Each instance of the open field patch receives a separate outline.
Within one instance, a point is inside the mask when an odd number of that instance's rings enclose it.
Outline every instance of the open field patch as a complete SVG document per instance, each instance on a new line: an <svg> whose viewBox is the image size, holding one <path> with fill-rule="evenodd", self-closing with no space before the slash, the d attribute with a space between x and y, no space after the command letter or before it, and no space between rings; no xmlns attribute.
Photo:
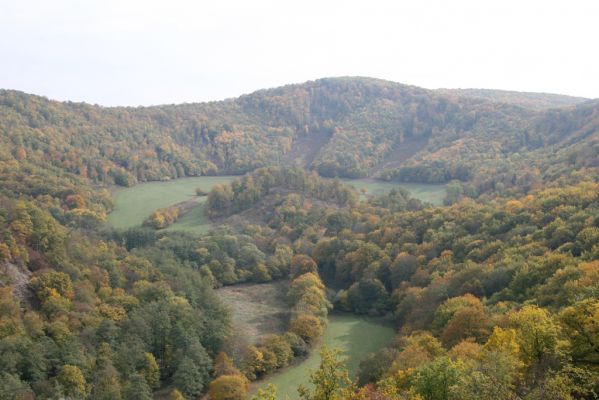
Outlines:
<svg viewBox="0 0 599 400"><path fill-rule="evenodd" d="M310 372L318 368L320 361L319 351L322 346L340 349L346 360L350 376L354 378L357 372L360 361L368 354L378 350L391 342L395 332L391 327L382 324L375 320L354 315L345 314L341 315L333 314L328 317L329 322L320 346L313 349L307 359L286 368L280 372L254 384L254 391L271 383L277 387L278 399L285 399L287 395L291 399L298 399L297 388L300 384L308 386Z"/></svg>
<svg viewBox="0 0 599 400"><path fill-rule="evenodd" d="M406 183L384 181L368 178L362 179L342 179L342 182L352 186L362 193L366 196L373 195L371 196L380 195L388 192L395 188L402 187L409 191L411 196L425 202L431 203L434 205L442 205L446 192L446 184L440 184Z"/></svg>
<svg viewBox="0 0 599 400"><path fill-rule="evenodd" d="M280 334L286 331L289 318L289 306L286 298L288 282L284 281L278 281L261 284L240 284L221 288L215 291L223 302L229 306L232 312L233 328L236 336L245 338L250 343L256 343L263 335L275 333Z"/></svg>
<svg viewBox="0 0 599 400"><path fill-rule="evenodd" d="M208 192L216 184L228 183L238 177L234 176L216 176L214 177L202 177L182 178L165 182L153 182L143 183L132 187L117 190L113 195L114 209L108 216L108 223L117 229L126 229L141 225L155 210L181 203L186 203L187 208L182 216L172 225L165 229L172 231L184 231L199 234L206 233L210 228L210 222L205 213L206 197L197 197L195 191L199 187ZM389 191L395 187L402 187L410 191L412 196L421 200L437 205L442 204L446 189L444 184L425 184L389 182L372 179L342 179L343 182L354 187L360 191L364 190L364 195L379 195Z"/></svg>
<svg viewBox="0 0 599 400"><path fill-rule="evenodd" d="M151 215L155 210L191 200L197 201L197 206L190 210L178 221L168 229L184 230L196 232L203 232L209 229L209 221L204 215L203 209L206 197L197 197L195 191L197 187L201 187L204 191L209 191L214 185L229 182L236 178L235 176L215 176L213 177L198 177L184 178L163 182L147 182L132 187L117 190L113 195L114 209L108 216L108 221L114 228L125 229L141 225L147 217Z"/></svg>

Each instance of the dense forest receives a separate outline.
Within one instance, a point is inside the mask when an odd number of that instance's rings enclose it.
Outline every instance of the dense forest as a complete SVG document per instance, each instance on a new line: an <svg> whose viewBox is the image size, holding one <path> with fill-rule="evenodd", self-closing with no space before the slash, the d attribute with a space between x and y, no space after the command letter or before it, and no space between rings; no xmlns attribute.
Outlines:
<svg viewBox="0 0 599 400"><path fill-rule="evenodd" d="M0 399L196 399L205 395L214 400L249 398L249 383L301 359L320 341L331 309L383 318L395 325L396 337L392 344L363 360L356 380L350 379L337 352L324 349L320 368L312 376L313 387L300 389L301 399L594 399L599 393L599 102L559 96L487 91L428 90L367 78L337 78L266 90L222 102L138 108L111 108L75 103L61 103L13 91L0 91ZM115 231L105 221L113 207L110 189L146 181L226 173L245 174L229 184L216 186L207 195L207 213L213 223L212 231L202 236L162 230L180 216L178 205L155 211L141 227ZM231 329L231 313L214 292L223 285L288 280L287 306L291 311L286 331L248 344ZM400 190L365 198L335 177L365 177L414 182L449 182L444 206L433 207ZM255 399L276 399L276 387L256 393Z"/></svg>
<svg viewBox="0 0 599 400"><path fill-rule="evenodd" d="M61 103L13 91L0 91L0 135L2 146L1 160L23 162L41 167L51 165L97 183L114 183L127 186L143 181L212 174L232 174L248 172L258 167L299 163L328 177L356 177L373 176L417 182L476 181L477 189L487 191L485 176L492 174L511 175L511 179L526 179L527 175L537 175L535 179L545 179L543 161L550 157L552 163L585 162L596 168L598 162L596 138L590 135L599 122L599 103L575 98L478 91L433 91L368 78L336 78L260 91L231 100L210 103L138 108L107 108L76 103ZM547 104L578 104L560 109L547 109ZM584 161L575 159L584 146Z"/></svg>
<svg viewBox="0 0 599 400"><path fill-rule="evenodd" d="M263 225L274 230L274 238L289 240L293 249L303 255L318 272L326 286L337 291L333 301L336 309L371 315L392 315L399 332L396 343L363 361L357 383L363 389L337 398L413 398L436 399L543 398L548 391L560 390L557 398L595 398L599 341L597 322L599 278L599 184L587 182L566 187L535 190L523 197L510 199L496 198L487 202L461 201L449 207L431 208L409 198L408 194L396 191L350 207L316 205L310 190L282 195L278 193L264 196L258 204Z"/></svg>

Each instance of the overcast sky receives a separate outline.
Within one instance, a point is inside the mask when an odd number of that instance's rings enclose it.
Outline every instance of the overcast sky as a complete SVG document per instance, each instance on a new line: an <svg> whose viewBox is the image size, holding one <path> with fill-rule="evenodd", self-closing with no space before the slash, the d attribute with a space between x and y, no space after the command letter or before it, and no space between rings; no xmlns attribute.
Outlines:
<svg viewBox="0 0 599 400"><path fill-rule="evenodd" d="M430 88L493 88L526 91L540 91L599 98L599 1L595 0L506 0L494 1L472 0L357 1L297 0L186 0L153 1L149 0L0 0L0 88L16 89L61 100L83 101L105 105L142 105L219 100L263 88L333 76L370 76Z"/></svg>

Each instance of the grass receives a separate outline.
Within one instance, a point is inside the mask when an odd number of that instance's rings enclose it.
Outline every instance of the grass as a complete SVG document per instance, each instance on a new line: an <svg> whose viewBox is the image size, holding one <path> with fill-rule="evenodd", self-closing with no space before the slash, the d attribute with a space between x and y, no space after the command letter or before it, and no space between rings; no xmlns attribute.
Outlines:
<svg viewBox="0 0 599 400"><path fill-rule="evenodd" d="M367 178L363 179L343 179L342 181L347 184L352 186L360 191L365 188L367 195L379 195L388 192L395 187L402 187L408 190L412 197L431 203L434 205L442 205L446 192L446 184L432 184L408 183L390 182Z"/></svg>
<svg viewBox="0 0 599 400"><path fill-rule="evenodd" d="M231 176L217 176L215 177L203 177L183 178L165 182L151 182L140 184L130 188L120 189L113 194L115 208L108 216L108 221L114 228L125 229L141 225L146 218L155 210L189 200L197 201L197 205L166 230L188 231L197 234L206 233L210 227L210 223L204 212L206 197L196 197L195 192L196 187L201 187L208 192L215 184L228 183L237 177ZM359 190L366 189L366 194L373 195L381 194L389 191L394 187L403 187L410 191L412 196L435 205L441 205L446 190L445 185L404 183L387 182L373 179L346 179L342 182L353 186Z"/></svg>
<svg viewBox="0 0 599 400"><path fill-rule="evenodd" d="M174 224L164 229L167 231L182 231L199 234L203 234L208 232L210 228L210 221L205 213L206 205L206 197L200 197L198 200L198 205L178 219Z"/></svg>
<svg viewBox="0 0 599 400"><path fill-rule="evenodd" d="M283 400L287 395L291 399L297 399L297 388L300 384L308 385L310 372L319 367L320 359L319 353L321 346L340 349L346 358L350 376L354 377L358 370L359 362L369 353L376 351L390 342L394 335L393 329L372 319L348 314L332 314L320 345L313 349L306 359L252 385L254 391L272 382L277 387L278 397ZM221 300L231 308L232 313L234 337L249 344L256 343L262 336L272 333L282 333L286 331L289 314L286 299L288 283L284 281L278 281L261 284L244 284L224 287L215 291Z"/></svg>
<svg viewBox="0 0 599 400"><path fill-rule="evenodd" d="M338 348L346 358L350 377L354 378L358 370L359 362L369 353L376 351L390 342L395 334L392 328L381 324L374 320L352 315L330 315L328 326L323 338L321 346L325 345L329 348ZM253 389L262 388L271 383L277 387L278 398L284 400L287 396L291 399L298 399L297 388L300 384L307 386L309 381L309 376L312 371L318 368L320 361L319 348L314 348L307 359L296 365L291 366L282 371L255 384Z"/></svg>
<svg viewBox="0 0 599 400"><path fill-rule="evenodd" d="M216 292L220 299L230 307L232 313L233 327L236 336L251 344L255 343L264 335L274 333L280 334L286 331L289 317L289 309L286 297L289 282L283 281L258 284L242 284L220 288Z"/></svg>
<svg viewBox="0 0 599 400"><path fill-rule="evenodd" d="M125 229L141 225L146 218L155 210L196 198L199 204L167 229L174 230L184 230L199 233L205 232L209 227L209 222L203 213L206 197L196 197L195 190L198 186L208 191L215 185L221 183L227 183L233 180L235 176L218 176L216 177L203 177L183 178L165 182L151 182L140 184L130 188L118 189L113 195L115 209L108 215L108 221L114 228Z"/></svg>

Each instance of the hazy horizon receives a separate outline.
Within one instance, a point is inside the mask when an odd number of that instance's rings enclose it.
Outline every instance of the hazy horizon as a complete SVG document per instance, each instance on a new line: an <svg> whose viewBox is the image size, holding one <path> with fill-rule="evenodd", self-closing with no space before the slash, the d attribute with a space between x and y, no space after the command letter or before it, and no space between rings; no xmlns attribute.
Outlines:
<svg viewBox="0 0 599 400"><path fill-rule="evenodd" d="M190 103L223 100L258 90L330 77L351 76L371 77L429 89L446 88L467 88L549 93L599 99L599 81L596 77L599 55L594 51L596 35L595 21L599 18L599 3L579 0L566 3L555 1L533 1L522 3L514 0L486 3L464 0L449 3L438 0L399 2L375 1L364 4L356 1L291 3L263 0L251 3L230 0L206 3L187 1L89 1L61 0L50 3L35 0L25 0L15 4L0 1L0 48L3 58L0 68L0 88L17 90L63 101L83 102L108 106L128 106Z"/></svg>

